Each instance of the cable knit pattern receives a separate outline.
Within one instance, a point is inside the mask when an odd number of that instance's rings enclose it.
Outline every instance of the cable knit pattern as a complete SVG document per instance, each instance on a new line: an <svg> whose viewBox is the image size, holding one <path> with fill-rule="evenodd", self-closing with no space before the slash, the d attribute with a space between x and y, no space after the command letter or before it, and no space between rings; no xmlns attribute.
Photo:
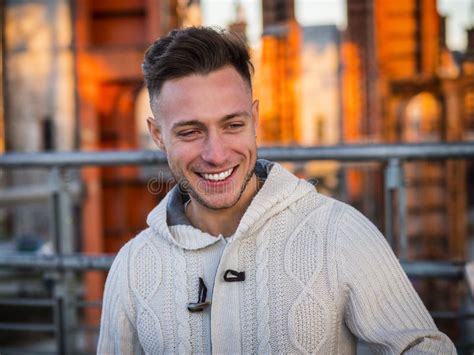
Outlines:
<svg viewBox="0 0 474 355"><path fill-rule="evenodd" d="M104 296L104 304L101 319L101 329L97 352L100 354L111 354L115 353L130 354L143 354L142 348L138 340L138 336L135 325L136 320L135 307L133 307L127 287L129 281L127 275L127 260L129 260L131 241L121 249L110 270L106 282Z"/></svg>
<svg viewBox="0 0 474 355"><path fill-rule="evenodd" d="M131 281L132 291L136 297L140 299L142 303L153 297L161 282L161 261L158 252L152 243L145 243L134 251L131 258L134 262L131 266L139 277L132 277Z"/></svg>
<svg viewBox="0 0 474 355"><path fill-rule="evenodd" d="M247 307L249 309L240 308L240 317L245 325L242 328L242 338L247 340L242 343L242 353L249 354L253 354L257 353L258 346L256 334L257 334L258 321L257 312L249 312L248 309L255 310L257 309L257 304L256 289L251 287L240 287L240 297ZM239 259L242 270L246 270L246 280L249 285L257 285L256 277L257 261L254 252L256 249L256 238L247 238L241 240L239 251Z"/></svg>
<svg viewBox="0 0 474 355"><path fill-rule="evenodd" d="M186 272L186 260L184 256L184 250L173 247L174 271L175 276L174 279L176 312L176 316L178 327L177 331L178 345L177 349L180 354L189 354L191 351L191 345L190 343L191 335L189 319L189 312L186 307L189 302L188 299L186 285L187 281Z"/></svg>
<svg viewBox="0 0 474 355"><path fill-rule="evenodd" d="M320 345L326 335L327 314L325 309L312 294L312 286L313 280L317 278L323 266L322 259L322 255L321 238L318 238L318 234L307 225L307 221L320 211L316 210L305 217L297 228L291 235L288 240L285 252L285 265L288 275L301 285L302 290L291 308L290 312L291 316L289 320L290 330L294 344L300 351L312 353L318 352ZM301 322L305 318L309 319L309 322Z"/></svg>
<svg viewBox="0 0 474 355"><path fill-rule="evenodd" d="M226 240L221 236L211 236L189 225L167 226L167 206L170 194L151 212L147 220L149 227L120 251L110 270L105 289L98 354L220 353L282 353L355 354L357 337L367 342L374 353L382 354L456 354L450 340L438 330L384 238L371 222L350 206L319 194L311 184L297 178L275 163L264 184L244 214L234 235ZM211 306L198 314L187 311L187 303L197 301L197 288L199 276L205 281ZM241 282L226 282L222 277L228 269L246 273L246 280Z"/></svg>
<svg viewBox="0 0 474 355"><path fill-rule="evenodd" d="M345 209L346 218L342 219L339 232L339 245L345 266L341 271L341 276L350 291L350 300L347 307L348 315L348 324L353 333L370 343L378 343L377 351L383 354L390 354L393 348L405 350L407 354L421 352L432 353L436 348L436 353L449 354L452 350L448 343L439 342L442 336L431 331L435 326L431 318L424 310L424 306L416 293L413 292L408 280L385 240L375 227L355 210L349 207ZM405 335L406 331L395 331L403 324L422 340L408 339ZM360 230L374 236L370 241L361 238ZM388 333L392 333L388 339L385 338ZM376 314L378 319L373 319Z"/></svg>
<svg viewBox="0 0 474 355"><path fill-rule="evenodd" d="M141 345L146 352L158 351L162 351L162 347L163 341L160 321L150 305L149 300L153 298L157 291L161 281L161 262L157 249L150 243L144 243L132 253L131 258L134 262L130 266L133 271L130 282L132 292L139 301L140 308L137 320L137 329ZM150 332L144 332L143 329L151 329L154 336L151 336Z"/></svg>
<svg viewBox="0 0 474 355"><path fill-rule="evenodd" d="M258 324L257 333L259 343L258 344L258 353L263 354L270 353L269 336L270 338L269 323L269 308L268 301L269 297L268 280L268 245L269 239L266 234L268 224L259 234L256 241L257 252L256 253L257 268L256 273L256 280L257 288L256 292L257 300L257 320Z"/></svg>

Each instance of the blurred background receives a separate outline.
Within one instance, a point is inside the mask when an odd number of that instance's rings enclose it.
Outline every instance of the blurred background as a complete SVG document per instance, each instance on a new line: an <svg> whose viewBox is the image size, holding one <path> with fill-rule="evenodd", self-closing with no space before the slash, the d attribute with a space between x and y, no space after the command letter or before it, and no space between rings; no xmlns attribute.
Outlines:
<svg viewBox="0 0 474 355"><path fill-rule="evenodd" d="M172 29L193 25L216 25L236 31L250 45L255 70L254 93L260 101L259 146L280 147L340 146L350 144L438 144L474 141L474 0L4 0L0 0L0 152L0 267L0 353L94 353L105 271L68 270L12 261L15 254L52 257L59 254L112 254L145 226L145 217L169 189L169 174L163 166L150 165L90 166L81 168L7 167L1 164L8 157L39 157L38 152L48 152L57 157L68 152L155 150L146 127L146 118L151 115L140 67L145 49L157 38ZM314 160L285 163L297 175L316 182L318 190L352 204L367 215L385 234L393 235L393 248L403 261L434 261L440 264L463 266L474 259L474 159L423 160L421 155L416 161L404 162L402 172L403 201L399 195L387 205L386 161ZM441 329L449 335L461 353L471 354L474 349L474 310L472 297L462 272L450 277L415 277L411 279ZM394 221L386 221L391 202L403 205L403 210L393 208ZM397 213L403 215L403 228L397 223Z"/></svg>

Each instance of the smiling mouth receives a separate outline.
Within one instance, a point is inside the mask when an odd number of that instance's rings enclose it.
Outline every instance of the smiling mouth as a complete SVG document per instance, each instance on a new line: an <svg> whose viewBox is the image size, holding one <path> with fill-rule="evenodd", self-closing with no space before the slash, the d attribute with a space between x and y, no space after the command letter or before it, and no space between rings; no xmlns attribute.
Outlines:
<svg viewBox="0 0 474 355"><path fill-rule="evenodd" d="M235 168L236 167L233 167L225 171L217 173L199 173L200 176L207 180L212 181L222 181L229 177L233 172Z"/></svg>

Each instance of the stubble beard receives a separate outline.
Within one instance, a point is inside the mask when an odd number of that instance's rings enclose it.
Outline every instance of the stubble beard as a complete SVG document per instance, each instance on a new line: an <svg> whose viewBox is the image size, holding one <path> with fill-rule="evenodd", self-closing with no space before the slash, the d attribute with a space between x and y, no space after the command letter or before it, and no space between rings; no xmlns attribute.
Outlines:
<svg viewBox="0 0 474 355"><path fill-rule="evenodd" d="M221 206L223 207L217 207L212 205L205 200L199 192L195 190L189 181L184 176L179 178L177 176L171 167L170 168L172 174L176 181L181 192L189 195L200 204L205 207L212 210L217 210L230 208L236 205L242 196L247 187L255 172L256 160L254 164L245 177L241 187L237 198L233 201L231 205ZM234 186L230 186L231 193L233 192ZM227 191L222 192L227 194ZM199 188L199 186L196 187Z"/></svg>

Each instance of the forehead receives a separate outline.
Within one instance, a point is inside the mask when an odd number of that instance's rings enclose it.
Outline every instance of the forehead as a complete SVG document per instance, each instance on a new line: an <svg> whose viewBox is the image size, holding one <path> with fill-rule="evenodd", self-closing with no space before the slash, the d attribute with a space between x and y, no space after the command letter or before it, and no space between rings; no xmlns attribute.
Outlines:
<svg viewBox="0 0 474 355"><path fill-rule="evenodd" d="M160 119L165 123L168 121L174 121L182 119L199 119L218 118L237 111L247 110L251 108L251 91L248 84L233 67L227 66L205 75L195 74L176 79L170 80L165 82L162 88L155 104Z"/></svg>

